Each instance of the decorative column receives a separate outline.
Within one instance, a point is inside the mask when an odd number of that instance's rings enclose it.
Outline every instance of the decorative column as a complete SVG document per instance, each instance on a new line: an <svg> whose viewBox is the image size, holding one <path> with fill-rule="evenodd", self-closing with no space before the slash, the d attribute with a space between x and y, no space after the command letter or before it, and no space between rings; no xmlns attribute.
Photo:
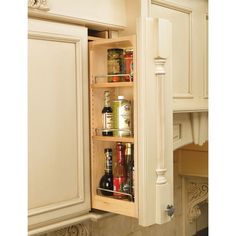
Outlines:
<svg viewBox="0 0 236 236"><path fill-rule="evenodd" d="M138 152L137 154L139 162L138 168L139 188L138 187L139 195L139 224L143 226L148 226L154 224L162 224L171 220L170 216L173 212L173 121L172 96L171 61L171 37L171 23L167 20L148 17L146 18L140 18L138 23L137 38L137 47L139 48L137 58L137 75L139 76L136 82L137 86L137 97L138 137Z"/></svg>
<svg viewBox="0 0 236 236"><path fill-rule="evenodd" d="M159 100L157 104L157 108L162 115L158 116L157 120L157 124L159 137L157 141L158 143L157 147L159 152L156 171L157 177L156 184L159 185L167 183L167 178L166 180L165 174L167 170L165 167L165 163L164 158L165 154L164 149L165 151L165 128L164 130L165 124L165 115L164 117L165 112L164 108L165 104L165 98L164 81L166 73L165 68L166 59L164 58L158 57L154 59L155 69L155 76L156 76L158 80L157 85L157 92Z"/></svg>
<svg viewBox="0 0 236 236"><path fill-rule="evenodd" d="M172 94L171 61L171 23L165 20L159 19L154 21L154 26L157 30L153 37L154 37L154 51L155 55L154 62L154 72L156 80L156 110L158 114L156 117L157 137L157 162L156 173L157 177L156 182L156 222L161 224L170 220L174 213L173 200L173 191L172 193L173 183L172 177L173 169L173 147L170 143L170 138L172 144L173 134L173 128L172 121L173 123L172 108Z"/></svg>

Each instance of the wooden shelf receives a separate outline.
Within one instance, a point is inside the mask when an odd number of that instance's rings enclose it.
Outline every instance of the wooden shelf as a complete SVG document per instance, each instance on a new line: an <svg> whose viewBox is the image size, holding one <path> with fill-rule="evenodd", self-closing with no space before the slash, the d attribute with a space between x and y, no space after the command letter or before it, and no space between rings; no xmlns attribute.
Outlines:
<svg viewBox="0 0 236 236"><path fill-rule="evenodd" d="M120 137L104 136L93 136L93 140L100 141L115 142L128 142L132 143L134 142L134 138L132 137Z"/></svg>
<svg viewBox="0 0 236 236"><path fill-rule="evenodd" d="M125 200L121 200L109 197L99 196L100 195L95 195L93 199L93 204L92 202L93 208L99 209L101 210L115 213L132 217L137 217L137 215L135 209L135 204L136 203Z"/></svg>
<svg viewBox="0 0 236 236"><path fill-rule="evenodd" d="M133 36L127 36L111 39L97 40L90 43L90 45L91 49L97 46L102 46L111 47L133 47L135 39L135 38L134 34Z"/></svg>
<svg viewBox="0 0 236 236"><path fill-rule="evenodd" d="M91 88L102 88L111 87L109 88L118 87L133 87L133 82L111 82L109 83L99 83L93 84L92 83Z"/></svg>

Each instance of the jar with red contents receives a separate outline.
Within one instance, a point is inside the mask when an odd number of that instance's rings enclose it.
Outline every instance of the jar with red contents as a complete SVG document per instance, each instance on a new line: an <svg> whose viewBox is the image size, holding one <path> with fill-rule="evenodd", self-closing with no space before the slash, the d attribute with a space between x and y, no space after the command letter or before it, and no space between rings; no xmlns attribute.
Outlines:
<svg viewBox="0 0 236 236"><path fill-rule="evenodd" d="M133 81L133 50L131 49L126 49L124 53L124 66L125 74L129 74L131 76L125 76L124 79L126 81Z"/></svg>

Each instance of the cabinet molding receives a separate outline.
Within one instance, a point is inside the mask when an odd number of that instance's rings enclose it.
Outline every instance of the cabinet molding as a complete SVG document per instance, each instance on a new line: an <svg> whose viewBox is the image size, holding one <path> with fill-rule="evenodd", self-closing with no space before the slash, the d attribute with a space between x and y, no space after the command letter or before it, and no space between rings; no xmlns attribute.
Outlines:
<svg viewBox="0 0 236 236"><path fill-rule="evenodd" d="M45 11L49 11L50 10L48 6L48 1L46 0L28 0L28 8L32 9L36 9Z"/></svg>
<svg viewBox="0 0 236 236"><path fill-rule="evenodd" d="M185 13L189 14L193 11L191 10L193 9L185 7L179 4L173 3L175 2L171 2L164 0L151 0L151 4L153 4L165 7L171 9Z"/></svg>
<svg viewBox="0 0 236 236"><path fill-rule="evenodd" d="M203 68L204 72L203 79L203 97L204 99L208 99L208 13L205 13L203 16L204 27L203 38L204 45L203 50L204 50L203 55Z"/></svg>

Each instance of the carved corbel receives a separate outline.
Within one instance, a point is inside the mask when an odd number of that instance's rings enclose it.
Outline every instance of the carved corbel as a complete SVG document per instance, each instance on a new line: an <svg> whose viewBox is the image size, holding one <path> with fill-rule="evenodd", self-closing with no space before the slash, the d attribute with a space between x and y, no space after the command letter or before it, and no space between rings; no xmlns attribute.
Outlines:
<svg viewBox="0 0 236 236"><path fill-rule="evenodd" d="M191 119L193 136L193 140L194 144L202 145L207 141L208 137L208 113L206 112L193 112L195 113L191 113Z"/></svg>
<svg viewBox="0 0 236 236"><path fill-rule="evenodd" d="M45 11L49 11L48 2L47 0L28 0L28 8L33 9L37 9Z"/></svg>
<svg viewBox="0 0 236 236"><path fill-rule="evenodd" d="M89 232L87 228L84 224L76 224L78 225L73 225L59 230L55 232L55 236L89 236Z"/></svg>
<svg viewBox="0 0 236 236"><path fill-rule="evenodd" d="M189 182L187 186L188 196L188 201L187 216L190 223L191 223L198 218L201 214L200 205L208 201L208 183L201 183Z"/></svg>

